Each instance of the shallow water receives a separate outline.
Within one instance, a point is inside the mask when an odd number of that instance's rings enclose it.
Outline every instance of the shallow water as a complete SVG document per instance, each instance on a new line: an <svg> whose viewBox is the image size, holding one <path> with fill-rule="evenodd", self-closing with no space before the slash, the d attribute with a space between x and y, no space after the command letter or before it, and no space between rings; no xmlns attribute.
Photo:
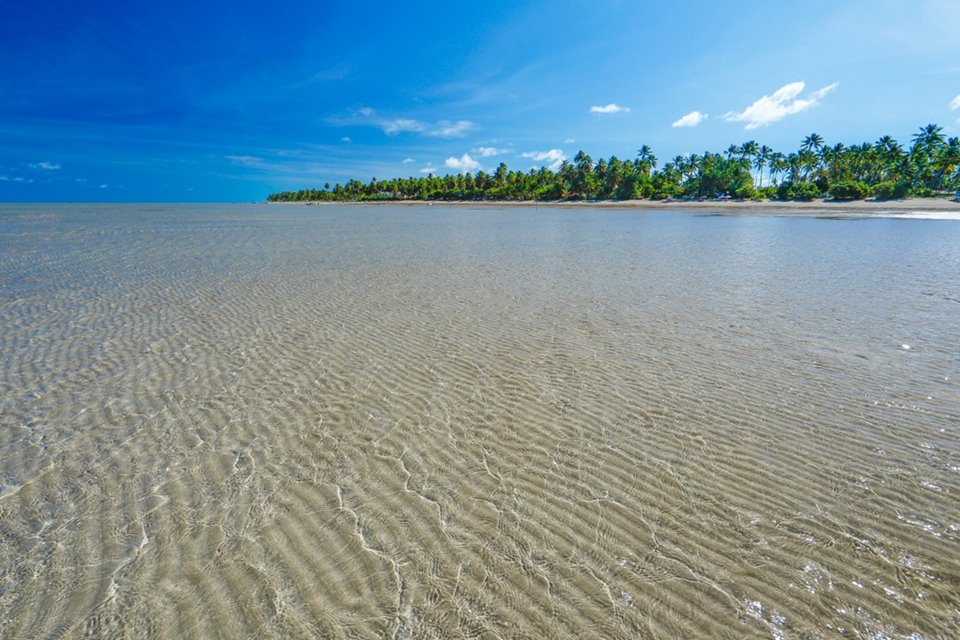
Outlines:
<svg viewBox="0 0 960 640"><path fill-rule="evenodd" d="M531 208L0 205L0 637L661 638L941 638L957 633L960 618L960 223L934 220L838 220Z"/></svg>

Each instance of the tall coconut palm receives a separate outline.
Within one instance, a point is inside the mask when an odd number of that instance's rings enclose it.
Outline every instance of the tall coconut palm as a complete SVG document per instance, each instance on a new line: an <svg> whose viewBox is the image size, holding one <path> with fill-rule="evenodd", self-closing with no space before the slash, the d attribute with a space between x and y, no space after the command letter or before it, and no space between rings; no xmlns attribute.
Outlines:
<svg viewBox="0 0 960 640"><path fill-rule="evenodd" d="M798 161L800 172L800 179L806 181L810 180L819 162L818 154L810 150L801 150L798 155Z"/></svg>
<svg viewBox="0 0 960 640"><path fill-rule="evenodd" d="M801 151L808 151L819 152L824 145L824 141L823 137L816 133L813 133L804 138L800 148Z"/></svg>
<svg viewBox="0 0 960 640"><path fill-rule="evenodd" d="M903 149L901 145L889 135L885 135L878 139L874 146L877 151L880 162L880 169L878 181L891 180L898 177L897 173L900 162L903 156Z"/></svg>
<svg viewBox="0 0 960 640"><path fill-rule="evenodd" d="M934 173L931 168L937 155L946 144L942 131L942 127L933 124L929 124L919 130L921 131L913 136L913 143L910 153L911 160L915 166L914 179L914 186L925 182L927 187L933 188Z"/></svg>
<svg viewBox="0 0 960 640"><path fill-rule="evenodd" d="M920 132L913 135L913 149L921 148L919 149L931 150L939 148L945 145L945 139L942 127L933 124L929 124L924 127L921 127Z"/></svg>
<svg viewBox="0 0 960 640"><path fill-rule="evenodd" d="M944 143L933 160L934 168L934 174L931 183L931 188L936 189L941 189L945 186L944 181L946 176L950 175L954 167L960 166L960 139L953 137Z"/></svg>
<svg viewBox="0 0 960 640"><path fill-rule="evenodd" d="M753 166L758 172L758 188L762 188L763 184L763 170L767 164L773 151L770 147L763 145L759 149L754 156L754 161Z"/></svg>
<svg viewBox="0 0 960 640"><path fill-rule="evenodd" d="M769 157L768 162L770 169L770 175L774 185L778 184L778 176L787 170L786 156L780 152L772 152Z"/></svg>
<svg viewBox="0 0 960 640"><path fill-rule="evenodd" d="M738 149L739 161L742 166L749 171L751 164L751 158L754 158L759 152L759 144L755 141L752 140L742 143Z"/></svg>
<svg viewBox="0 0 960 640"><path fill-rule="evenodd" d="M822 165L820 153L824 145L824 139L820 134L812 133L804 138L799 150L806 166L806 178L810 177L816 169L819 169ZM805 151L808 154L812 154L813 158L811 163L810 156L804 156Z"/></svg>
<svg viewBox="0 0 960 640"><path fill-rule="evenodd" d="M648 145L644 144L638 151L635 165L642 174L648 178L652 170L656 168L657 164L657 159Z"/></svg>
<svg viewBox="0 0 960 640"><path fill-rule="evenodd" d="M673 159L671 163L675 172L675 175L671 172L667 172L678 185L682 183L685 179L689 170L688 167L688 159L682 155L678 155Z"/></svg>

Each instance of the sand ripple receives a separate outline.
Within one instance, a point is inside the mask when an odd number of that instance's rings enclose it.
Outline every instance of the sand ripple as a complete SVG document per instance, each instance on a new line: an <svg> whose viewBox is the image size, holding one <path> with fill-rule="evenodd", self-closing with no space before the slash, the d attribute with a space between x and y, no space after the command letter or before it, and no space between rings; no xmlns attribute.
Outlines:
<svg viewBox="0 0 960 640"><path fill-rule="evenodd" d="M948 222L714 218L615 211L248 207L88 207L3 205L0 214L0 632L3 638L220 637L330 638L947 637L960 626L960 358L956 326L960 277L960 229Z"/></svg>

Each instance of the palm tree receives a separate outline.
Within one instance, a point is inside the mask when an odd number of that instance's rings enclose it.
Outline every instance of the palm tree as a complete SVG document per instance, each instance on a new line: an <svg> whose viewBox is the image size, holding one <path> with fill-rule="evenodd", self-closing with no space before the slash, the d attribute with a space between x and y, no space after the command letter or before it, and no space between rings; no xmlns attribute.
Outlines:
<svg viewBox="0 0 960 640"><path fill-rule="evenodd" d="M804 149L798 153L798 163L801 170L801 175L803 180L808 181L812 175L819 162L819 158L817 154L810 150Z"/></svg>
<svg viewBox="0 0 960 640"><path fill-rule="evenodd" d="M921 127L920 132L914 135L912 139L914 143L913 149L920 148L930 150L945 146L945 138L942 132L942 127L933 124L929 124L924 127Z"/></svg>
<svg viewBox="0 0 960 640"><path fill-rule="evenodd" d="M506 183L508 168L505 163L501 162L498 166L495 172L494 177L496 181L498 187L502 188Z"/></svg>
<svg viewBox="0 0 960 640"><path fill-rule="evenodd" d="M763 170L770 159L773 150L769 147L763 144L754 155L754 167L758 172L758 188L762 188L763 178Z"/></svg>
<svg viewBox="0 0 960 640"><path fill-rule="evenodd" d="M929 124L919 130L921 131L913 136L913 145L910 153L911 159L916 168L913 181L914 185L926 181L929 188L933 188L934 174L930 167L935 162L935 158L946 144L942 131L942 127L933 124Z"/></svg>
<svg viewBox="0 0 960 640"><path fill-rule="evenodd" d="M638 151L636 162L636 165L643 174L648 177L651 171L657 167L657 157L652 153L652 149L648 145L644 144Z"/></svg>
<svg viewBox="0 0 960 640"><path fill-rule="evenodd" d="M757 142L752 140L744 143L739 147L739 162L748 172L751 166L751 161L748 159L755 157L759 152L759 146Z"/></svg>
<svg viewBox="0 0 960 640"><path fill-rule="evenodd" d="M881 171L878 180L890 180L897 175L900 163L903 157L903 149L901 145L889 135L885 135L875 143L875 147L878 151L881 162Z"/></svg>
<svg viewBox="0 0 960 640"><path fill-rule="evenodd" d="M623 174L624 164L617 156L612 156L606 164L606 168L602 180L603 197L607 198L614 197L618 197L618 192L620 185L623 180ZM600 164L598 161L598 170Z"/></svg>
<svg viewBox="0 0 960 640"><path fill-rule="evenodd" d="M608 169L607 164L605 159L601 158L596 163L593 170L594 176L594 195L598 195L604 197L603 191L606 180L606 176Z"/></svg>
<svg viewBox="0 0 960 640"><path fill-rule="evenodd" d="M768 163L770 167L770 175L775 186L778 182L777 177L786 170L788 166L786 160L786 156L780 152L774 152L769 155Z"/></svg>
<svg viewBox="0 0 960 640"><path fill-rule="evenodd" d="M567 160L563 160L556 174L560 185L560 190L565 198L572 190L576 179L576 167Z"/></svg>
<svg viewBox="0 0 960 640"><path fill-rule="evenodd" d="M936 189L941 189L944 185L944 178L955 166L960 165L960 139L952 136L942 147L934 159L935 172L931 181L931 188Z"/></svg>
<svg viewBox="0 0 960 640"><path fill-rule="evenodd" d="M818 133L813 133L804 138L800 148L801 151L811 151L818 152L823 147L824 139Z"/></svg>
<svg viewBox="0 0 960 640"><path fill-rule="evenodd" d="M808 157L805 157L805 163L807 166L807 179L821 164L820 153L824 145L824 138L817 133L813 133L804 138L800 148L800 154L802 158L804 153L813 154L813 161L811 162Z"/></svg>
<svg viewBox="0 0 960 640"><path fill-rule="evenodd" d="M689 170L688 165L688 161L686 157L678 154L672 161L672 167L676 174L672 176L675 180L677 184L680 184L685 178ZM672 174L674 172L668 171L666 166L664 171L668 174Z"/></svg>
<svg viewBox="0 0 960 640"><path fill-rule="evenodd" d="M740 146L739 151L741 158L752 157L759 152L759 144L755 141L751 140L744 143Z"/></svg>

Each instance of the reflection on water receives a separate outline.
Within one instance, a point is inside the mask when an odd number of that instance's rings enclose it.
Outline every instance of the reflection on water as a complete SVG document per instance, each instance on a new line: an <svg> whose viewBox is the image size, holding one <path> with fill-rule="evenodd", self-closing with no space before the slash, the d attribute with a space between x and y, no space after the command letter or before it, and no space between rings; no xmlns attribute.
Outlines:
<svg viewBox="0 0 960 640"><path fill-rule="evenodd" d="M709 638L947 638L960 623L960 339L960 226L948 221L852 220L664 215L628 211L264 206L2 206L0 222L0 636L6 638L92 637Z"/></svg>

